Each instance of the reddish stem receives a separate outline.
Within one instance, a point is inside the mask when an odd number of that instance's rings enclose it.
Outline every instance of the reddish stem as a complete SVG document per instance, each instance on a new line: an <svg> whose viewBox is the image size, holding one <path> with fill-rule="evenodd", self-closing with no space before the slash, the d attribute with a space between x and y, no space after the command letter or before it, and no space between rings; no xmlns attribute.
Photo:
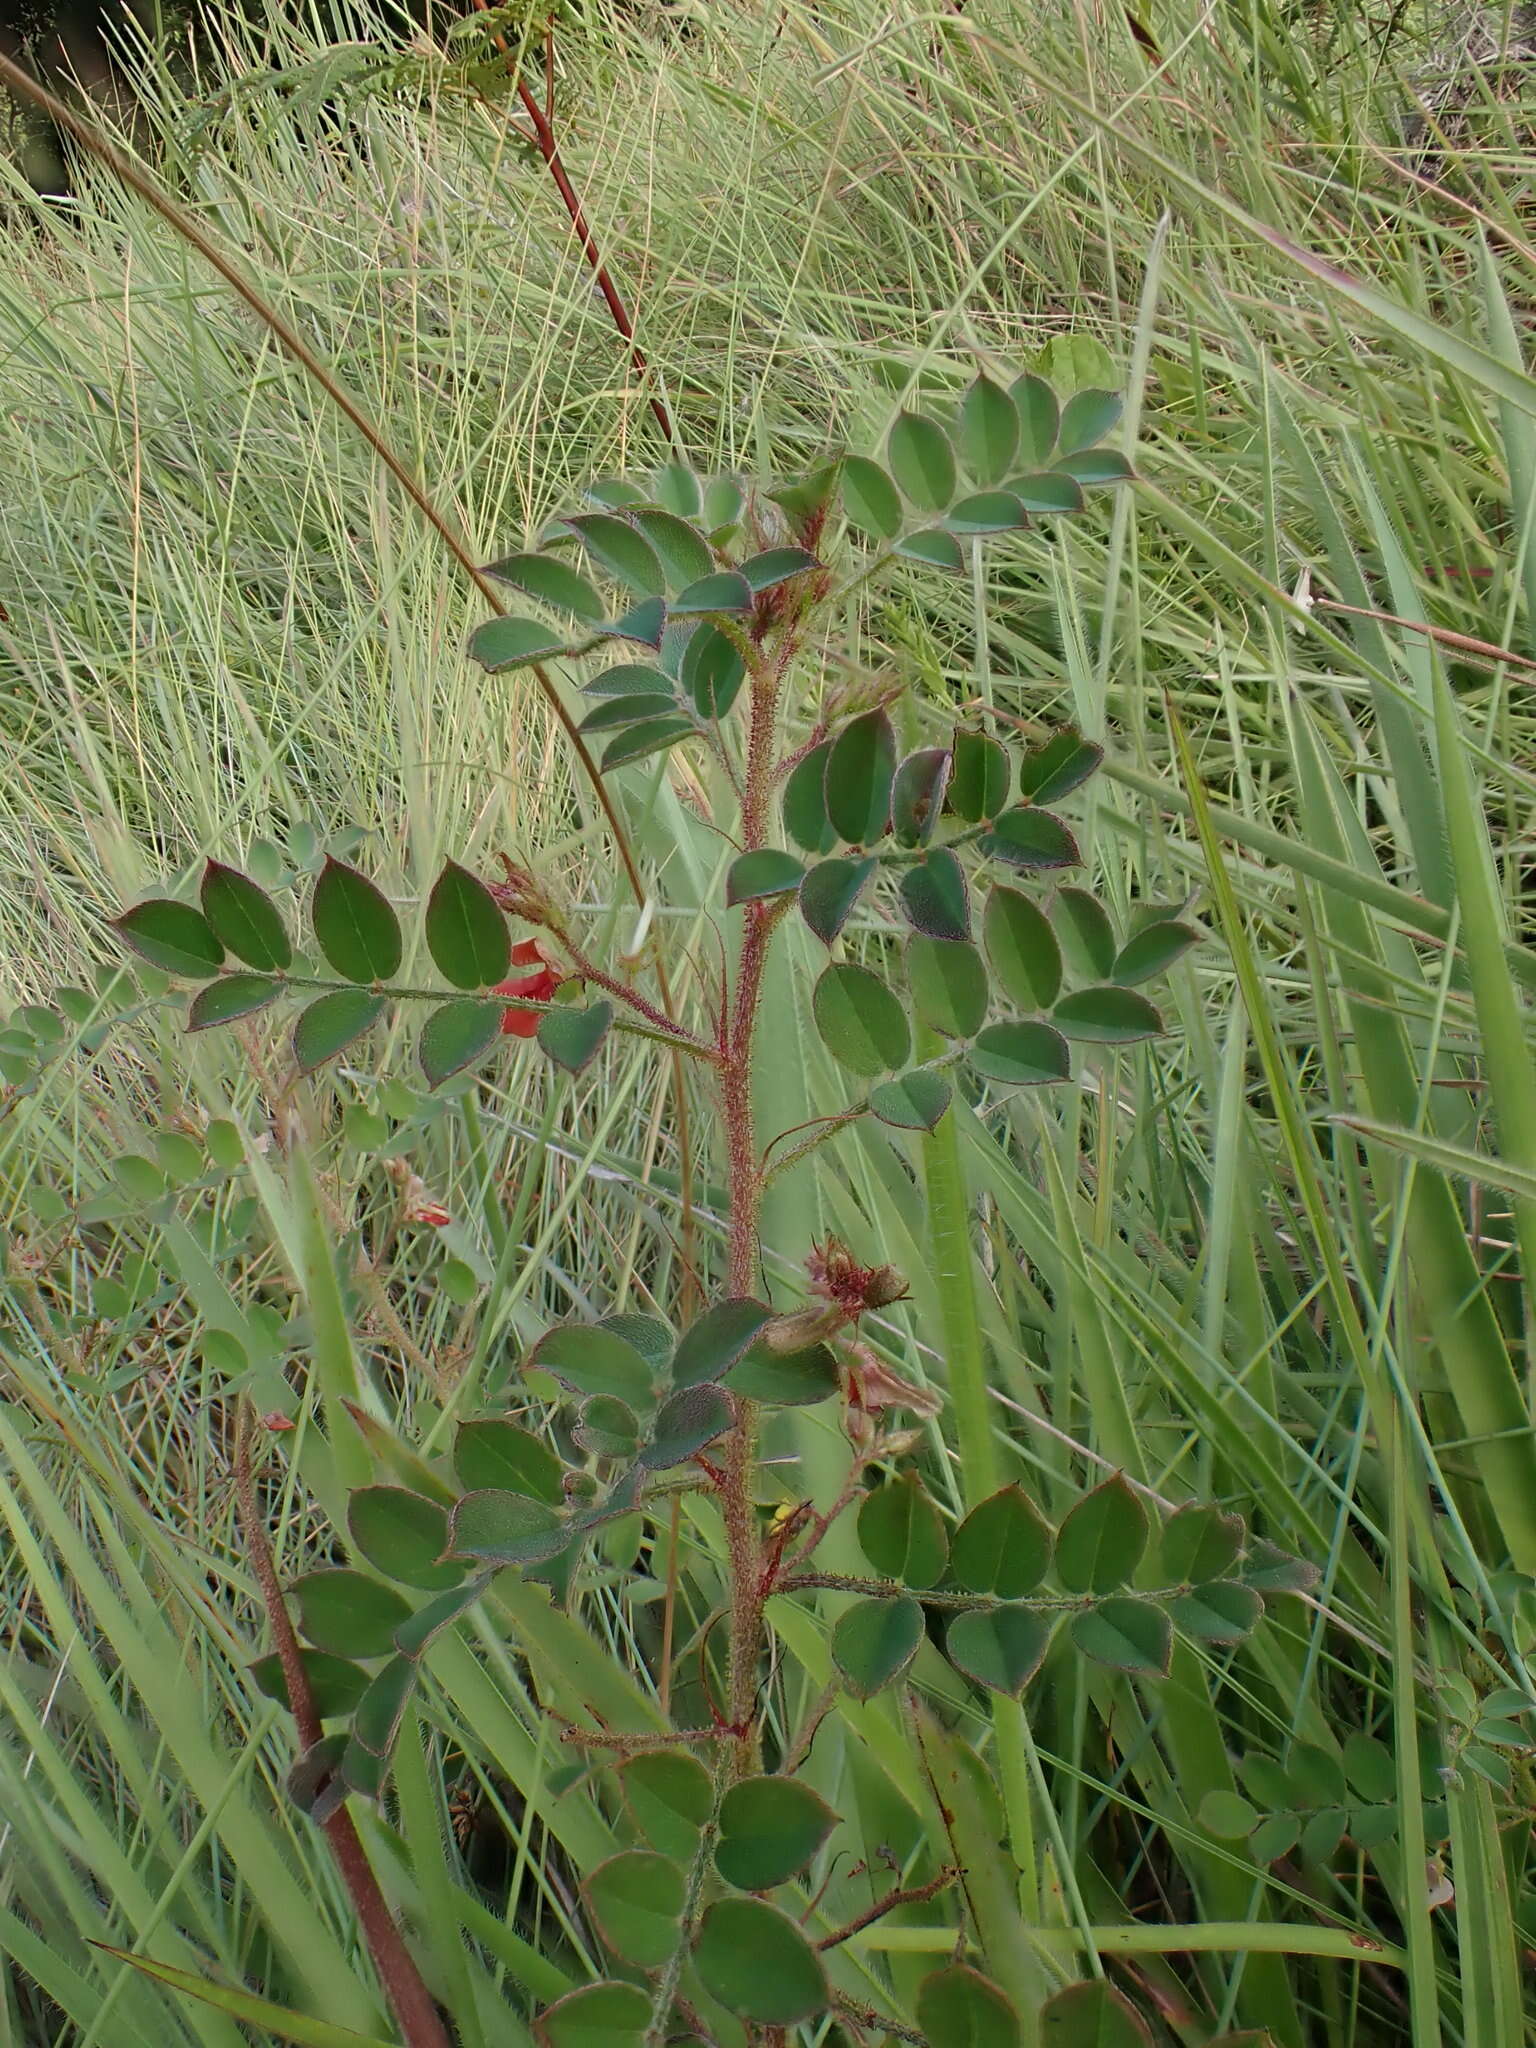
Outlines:
<svg viewBox="0 0 1536 2048"><path fill-rule="evenodd" d="M408 2048L452 2048L431 1995L394 1920L349 1813L343 1805L322 1824L388 2000ZM239 1515L248 1554L271 1629L301 1752L310 1750L322 1737L322 1729L256 1501L250 1454L250 1409L242 1404L234 1450L234 1480Z"/></svg>
<svg viewBox="0 0 1536 2048"><path fill-rule="evenodd" d="M632 363L643 386L652 383L649 362L636 339L632 318L603 258L579 197L565 169L552 124L554 31L551 22L545 38L545 105L520 74L515 79L517 94L532 128L535 142L550 173L617 330L628 345ZM651 389L646 400L670 446L679 446L676 428L664 399ZM500 33L493 37L511 72L517 60ZM475 0L481 12L491 12L490 0Z"/></svg>

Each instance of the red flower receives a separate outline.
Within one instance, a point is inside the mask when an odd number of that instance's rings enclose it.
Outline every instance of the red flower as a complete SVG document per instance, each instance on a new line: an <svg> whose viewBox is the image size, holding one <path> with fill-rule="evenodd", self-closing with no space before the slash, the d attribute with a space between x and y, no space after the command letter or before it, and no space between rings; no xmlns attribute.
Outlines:
<svg viewBox="0 0 1536 2048"><path fill-rule="evenodd" d="M538 962L538 971L522 977L509 979L494 987L491 993L525 998L537 1002L549 1002L565 978L550 965L537 940L529 939L514 946L511 956L513 964L527 966ZM504 1012L501 1027L502 1034L528 1039L536 1034L541 1012L510 1006Z"/></svg>

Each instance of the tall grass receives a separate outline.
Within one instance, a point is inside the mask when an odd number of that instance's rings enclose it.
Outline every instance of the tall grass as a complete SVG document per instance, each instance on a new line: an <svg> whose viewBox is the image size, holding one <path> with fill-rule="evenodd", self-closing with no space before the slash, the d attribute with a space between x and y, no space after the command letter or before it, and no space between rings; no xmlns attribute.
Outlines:
<svg viewBox="0 0 1536 2048"><path fill-rule="evenodd" d="M826 1229L877 1248L913 1278L883 1341L951 1394L930 1449L953 1504L1017 1476L1051 1509L1087 1473L1116 1466L1167 1501L1220 1495L1325 1571L1321 1587L1232 1664L1188 1655L1161 1692L1077 1678L988 1721L924 1665L951 1725L995 1762L1006 1806L993 1815L936 1733L846 1702L807 1763L861 1855L938 1853L935 1784L951 1787L991 1970L1028 1986L1105 1967L1183 2044L1266 2023L1279 2041L1510 2048L1529 2022L1531 1721L1477 1733L1487 1695L1533 1693L1536 1473L1526 1332L1536 1153L1530 1118L1529 680L1536 662L1536 386L1525 368L1534 276L1517 74L1443 51L1436 20L1265 4L1144 9L1155 58L1117 7L977 0L965 10L744 1L690 11L628 8L561 32L554 107L571 168L694 459L786 472L837 440L871 448L904 394L1075 333L1103 344L1132 388L1141 487L1108 512L994 558L982 591L915 581L848 621L849 657L914 675L925 725L981 694L1006 717L1076 721L1111 749L1081 835L1113 904L1187 903L1213 936L1181 972L1168 1044L1102 1060L1083 1094L1023 1100L986 1124L958 1112L912 1176L884 1141L860 1136L770 1191L763 1256L779 1288ZM676 1298L677 1261L636 1255L677 1232L682 1165L667 1073L640 1054L573 1095L513 1060L467 1123L357 1069L298 1101L260 1046L190 1042L154 1002L130 1035L62 1057L0 1112L7 1255L0 1495L6 1526L0 2043L235 2043L241 2022L131 1967L121 1950L378 2038L379 1997L326 1858L283 1794L284 1735L242 1672L263 1646L213 1394L237 1359L264 1408L281 1406L285 1349L315 1329L282 1175L264 1178L265 1235L224 1191L156 1245L151 1275L100 1272L94 1215L134 1234L118 1155L223 1118L299 1119L326 1163L321 1198L357 1263L346 1312L391 1400L440 1432L550 1314ZM477 603L351 427L154 213L87 166L67 210L13 197L1 276L0 985L13 1005L95 980L102 916L153 877L212 853L270 867L347 826L389 888L408 897L445 857L534 856L632 935L592 804L535 698L471 673L460 652ZM482 556L534 533L584 476L659 457L655 422L514 108L422 58L388 76L293 40L232 51L242 89L156 74L164 173L360 401ZM594 1964L570 1885L614 1840L538 1711L570 1693L574 1635L530 1608L517 1635L445 1644L375 1851L473 2041L527 2041L525 2013ZM631 837L701 937L726 854L681 778L634 774L623 795ZM491 1906L459 1903L426 1762L446 1750L483 1781L510 1834L513 1875ZM847 1987L899 2013L955 1928L930 1907L846 1943ZM422 1129L414 1161L456 1218L445 1249L490 1285L466 1314L380 1163L379 1111ZM803 1042L764 1075L763 1129L791 1129L841 1097L820 1046ZM596 1591L589 1618L635 1670L607 1702L615 1724L643 1725L649 1608ZM1210 1823L1240 1784L1259 1810L1307 1809L1279 1858ZM827 1677L825 1631L804 1614L784 1620L807 1701ZM280 1563L296 1568L316 1534L306 1499L275 1499ZM679 1534L684 1583L715 1582L718 1537L702 1523ZM1398 1808L1377 1840L1338 1842L1317 1812ZM834 1451L813 1422L782 1446L813 1492ZM831 1926L867 1901L847 1857L818 1908ZM706 1260L720 1223L708 1149L692 1165ZM1361 1735L1381 1737L1393 1779L1363 1792ZM962 1286L938 1229L967 1232L976 1257ZM1430 146L1410 162L1402 125L1422 101Z"/></svg>

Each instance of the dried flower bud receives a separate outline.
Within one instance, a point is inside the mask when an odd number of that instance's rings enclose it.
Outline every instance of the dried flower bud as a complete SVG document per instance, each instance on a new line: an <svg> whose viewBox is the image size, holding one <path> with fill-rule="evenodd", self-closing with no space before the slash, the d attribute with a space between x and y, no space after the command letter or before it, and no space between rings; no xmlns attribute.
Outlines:
<svg viewBox="0 0 1536 2048"><path fill-rule="evenodd" d="M884 1307L904 1297L907 1291L905 1278L890 1265L868 1266L857 1260L841 1240L830 1236L824 1243L814 1245L806 1263L812 1291L840 1309L845 1321L855 1321L867 1311Z"/></svg>
<svg viewBox="0 0 1536 2048"><path fill-rule="evenodd" d="M296 1426L296 1422L281 1411L274 1410L263 1414L260 1418L261 1427L272 1433L280 1433L293 1430Z"/></svg>
<svg viewBox="0 0 1536 2048"><path fill-rule="evenodd" d="M487 890L502 910L536 926L558 931L560 923L555 907L543 885L527 870L517 865L505 854L499 854L506 880L486 882Z"/></svg>
<svg viewBox="0 0 1536 2048"><path fill-rule="evenodd" d="M803 1351L837 1333L848 1319L842 1310L832 1305L819 1308L810 1308L776 1318L765 1327L758 1341L778 1356Z"/></svg>
<svg viewBox="0 0 1536 2048"><path fill-rule="evenodd" d="M849 1404L876 1413L892 1408L902 1408L922 1420L938 1415L942 1407L942 1396L903 1378L882 1362L867 1345L855 1342L845 1345L844 1360Z"/></svg>

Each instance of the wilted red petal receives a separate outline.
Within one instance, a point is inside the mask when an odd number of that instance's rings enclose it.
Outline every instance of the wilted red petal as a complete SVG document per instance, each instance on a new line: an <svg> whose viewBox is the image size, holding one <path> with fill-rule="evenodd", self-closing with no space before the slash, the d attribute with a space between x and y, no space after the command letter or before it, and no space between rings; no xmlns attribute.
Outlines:
<svg viewBox="0 0 1536 2048"><path fill-rule="evenodd" d="M530 965L536 963L543 963L544 957L538 941L531 938L514 944L510 957L513 965Z"/></svg>

